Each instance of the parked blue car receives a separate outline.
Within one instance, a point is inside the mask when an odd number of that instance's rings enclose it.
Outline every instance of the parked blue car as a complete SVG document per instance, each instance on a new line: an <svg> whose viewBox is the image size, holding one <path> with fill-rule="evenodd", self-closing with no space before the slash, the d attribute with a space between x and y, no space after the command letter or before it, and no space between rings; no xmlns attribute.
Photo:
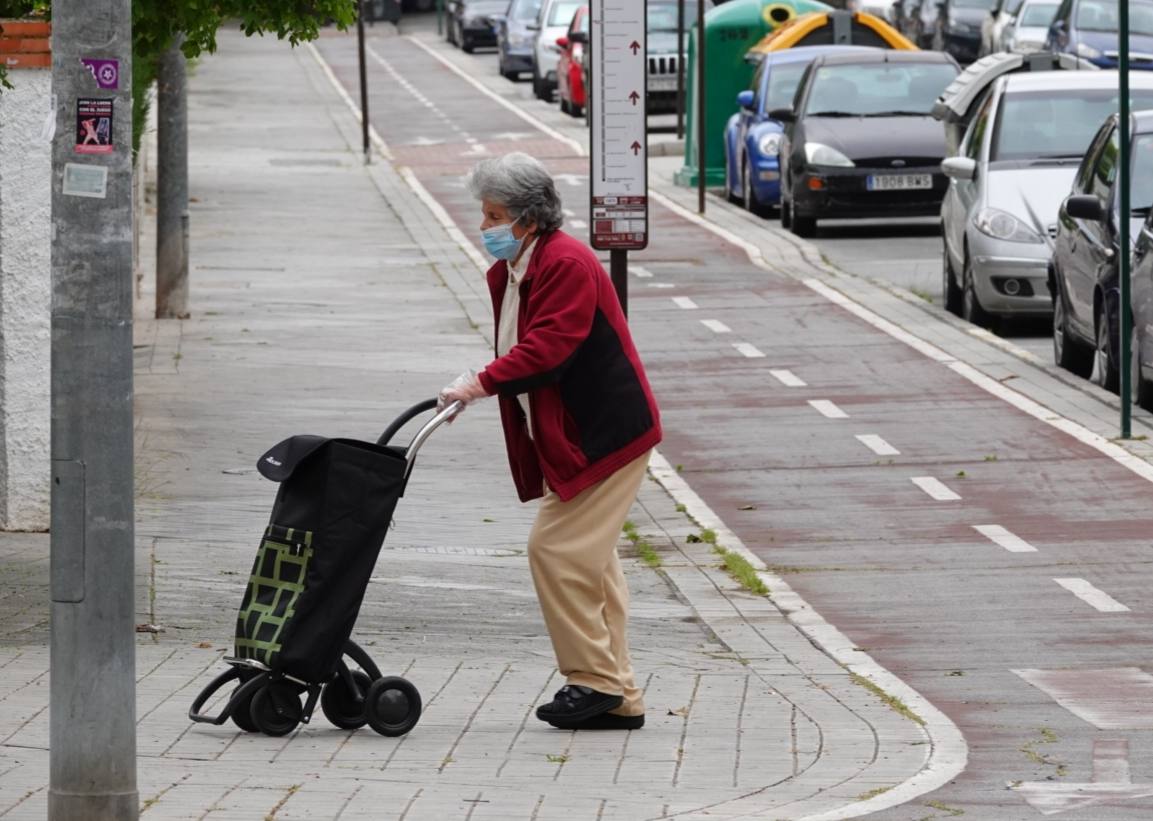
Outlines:
<svg viewBox="0 0 1153 821"><path fill-rule="evenodd" d="M1117 0L1063 0L1051 24L1044 50L1060 53L1069 53L1088 60L1102 68L1118 68L1119 21ZM1130 64L1133 69L1153 70L1153 0L1128 0L1130 20Z"/></svg>
<svg viewBox="0 0 1153 821"><path fill-rule="evenodd" d="M727 122L724 136L726 157L725 192L730 201L743 204L750 212L766 217L780 203L780 179L779 148L784 125L768 117L768 112L776 108L790 108L801 75L812 60L823 54L871 51L876 49L858 46L803 46L764 55L757 66L750 89L740 92L737 98L739 109Z"/></svg>

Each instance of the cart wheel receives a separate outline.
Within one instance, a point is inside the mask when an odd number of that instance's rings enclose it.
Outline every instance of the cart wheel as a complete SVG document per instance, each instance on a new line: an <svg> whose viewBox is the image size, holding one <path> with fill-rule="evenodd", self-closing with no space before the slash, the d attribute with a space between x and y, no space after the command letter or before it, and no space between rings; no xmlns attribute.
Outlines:
<svg viewBox="0 0 1153 821"><path fill-rule="evenodd" d="M343 676L339 676L325 685L321 697L321 705L323 713L333 725L341 729L354 730L362 727L367 723L365 704L366 696L373 682L366 673L358 670L352 672L352 677L358 692L354 693L350 691L348 684Z"/></svg>
<svg viewBox="0 0 1153 821"><path fill-rule="evenodd" d="M365 709L368 724L378 733L391 737L404 735L416 725L421 715L421 700L419 692L413 684L401 677L390 676L381 678L372 683L367 695Z"/></svg>
<svg viewBox="0 0 1153 821"><path fill-rule="evenodd" d="M250 711L251 720L259 731L270 736L284 736L291 732L302 721L303 713L298 690L293 686L283 682L275 682L259 689L252 700Z"/></svg>
<svg viewBox="0 0 1153 821"><path fill-rule="evenodd" d="M259 731L251 716L251 707L253 700L253 693L237 701L236 695L243 685L233 690L230 715L232 721L238 728L246 732L253 733Z"/></svg>

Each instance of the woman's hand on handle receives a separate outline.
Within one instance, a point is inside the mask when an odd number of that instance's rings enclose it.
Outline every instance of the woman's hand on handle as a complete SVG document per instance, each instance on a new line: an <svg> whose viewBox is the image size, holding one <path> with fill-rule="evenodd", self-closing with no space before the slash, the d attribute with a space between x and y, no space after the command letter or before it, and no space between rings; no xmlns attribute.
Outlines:
<svg viewBox="0 0 1153 821"><path fill-rule="evenodd" d="M488 395L479 380L476 371L471 369L459 376L441 390L438 396L438 412L457 401L462 403L461 411L471 403Z"/></svg>

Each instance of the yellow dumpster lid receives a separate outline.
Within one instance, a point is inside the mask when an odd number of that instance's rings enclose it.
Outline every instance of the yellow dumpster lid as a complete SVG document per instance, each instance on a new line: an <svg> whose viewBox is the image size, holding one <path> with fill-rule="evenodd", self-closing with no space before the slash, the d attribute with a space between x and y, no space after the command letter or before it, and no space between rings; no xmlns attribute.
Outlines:
<svg viewBox="0 0 1153 821"><path fill-rule="evenodd" d="M767 35L748 52L748 56L758 59L765 54L783 50L799 45L826 45L835 44L856 45L872 45L902 50L917 50L916 46L888 23L876 16L866 12L829 11L825 12L812 12L795 17ZM820 29L827 28L843 30L823 36L819 43L804 42L810 37L821 33ZM859 36L862 28L874 35L866 38L869 42L862 42Z"/></svg>

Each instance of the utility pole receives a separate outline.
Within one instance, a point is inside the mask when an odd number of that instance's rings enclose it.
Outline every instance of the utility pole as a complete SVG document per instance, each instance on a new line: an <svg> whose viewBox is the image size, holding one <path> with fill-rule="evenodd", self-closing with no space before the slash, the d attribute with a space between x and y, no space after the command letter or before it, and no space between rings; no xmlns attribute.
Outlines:
<svg viewBox="0 0 1153 821"><path fill-rule="evenodd" d="M685 135L684 118L685 88L685 64L686 60L685 47L685 0L678 0L677 9L677 53L676 128L677 140L683 140Z"/></svg>
<svg viewBox="0 0 1153 821"><path fill-rule="evenodd" d="M184 35L179 35L161 57L158 66L157 268L155 318L160 319L188 319L189 263L189 214L187 84L186 59L181 48Z"/></svg>
<svg viewBox="0 0 1153 821"><path fill-rule="evenodd" d="M1130 280L1131 256L1130 229L1131 207L1130 152L1130 126L1129 73L1130 55L1129 40L1130 26L1128 2L1120 2L1119 7L1119 144L1120 156L1118 185L1119 191L1119 285L1120 289L1118 317L1119 321L1119 389L1121 405L1120 436L1124 439L1131 439L1132 369L1132 353L1131 347L1132 331Z"/></svg>
<svg viewBox="0 0 1153 821"><path fill-rule="evenodd" d="M706 63L705 2L697 2L697 60L696 75L697 83L694 99L698 116L696 140L697 144L698 190L698 213L704 214L706 209L706 136L707 132L705 75Z"/></svg>
<svg viewBox="0 0 1153 821"><path fill-rule="evenodd" d="M132 318L133 271L132 200L131 0L54 0L52 54L56 112L52 180L51 478L51 636L49 821L134 821L140 812L136 777L135 694Z"/></svg>
<svg viewBox="0 0 1153 821"><path fill-rule="evenodd" d="M365 165L371 164L370 124L368 102L365 37L364 24L364 0L358 0L358 19L357 24L358 32L359 77L362 138L362 146Z"/></svg>

